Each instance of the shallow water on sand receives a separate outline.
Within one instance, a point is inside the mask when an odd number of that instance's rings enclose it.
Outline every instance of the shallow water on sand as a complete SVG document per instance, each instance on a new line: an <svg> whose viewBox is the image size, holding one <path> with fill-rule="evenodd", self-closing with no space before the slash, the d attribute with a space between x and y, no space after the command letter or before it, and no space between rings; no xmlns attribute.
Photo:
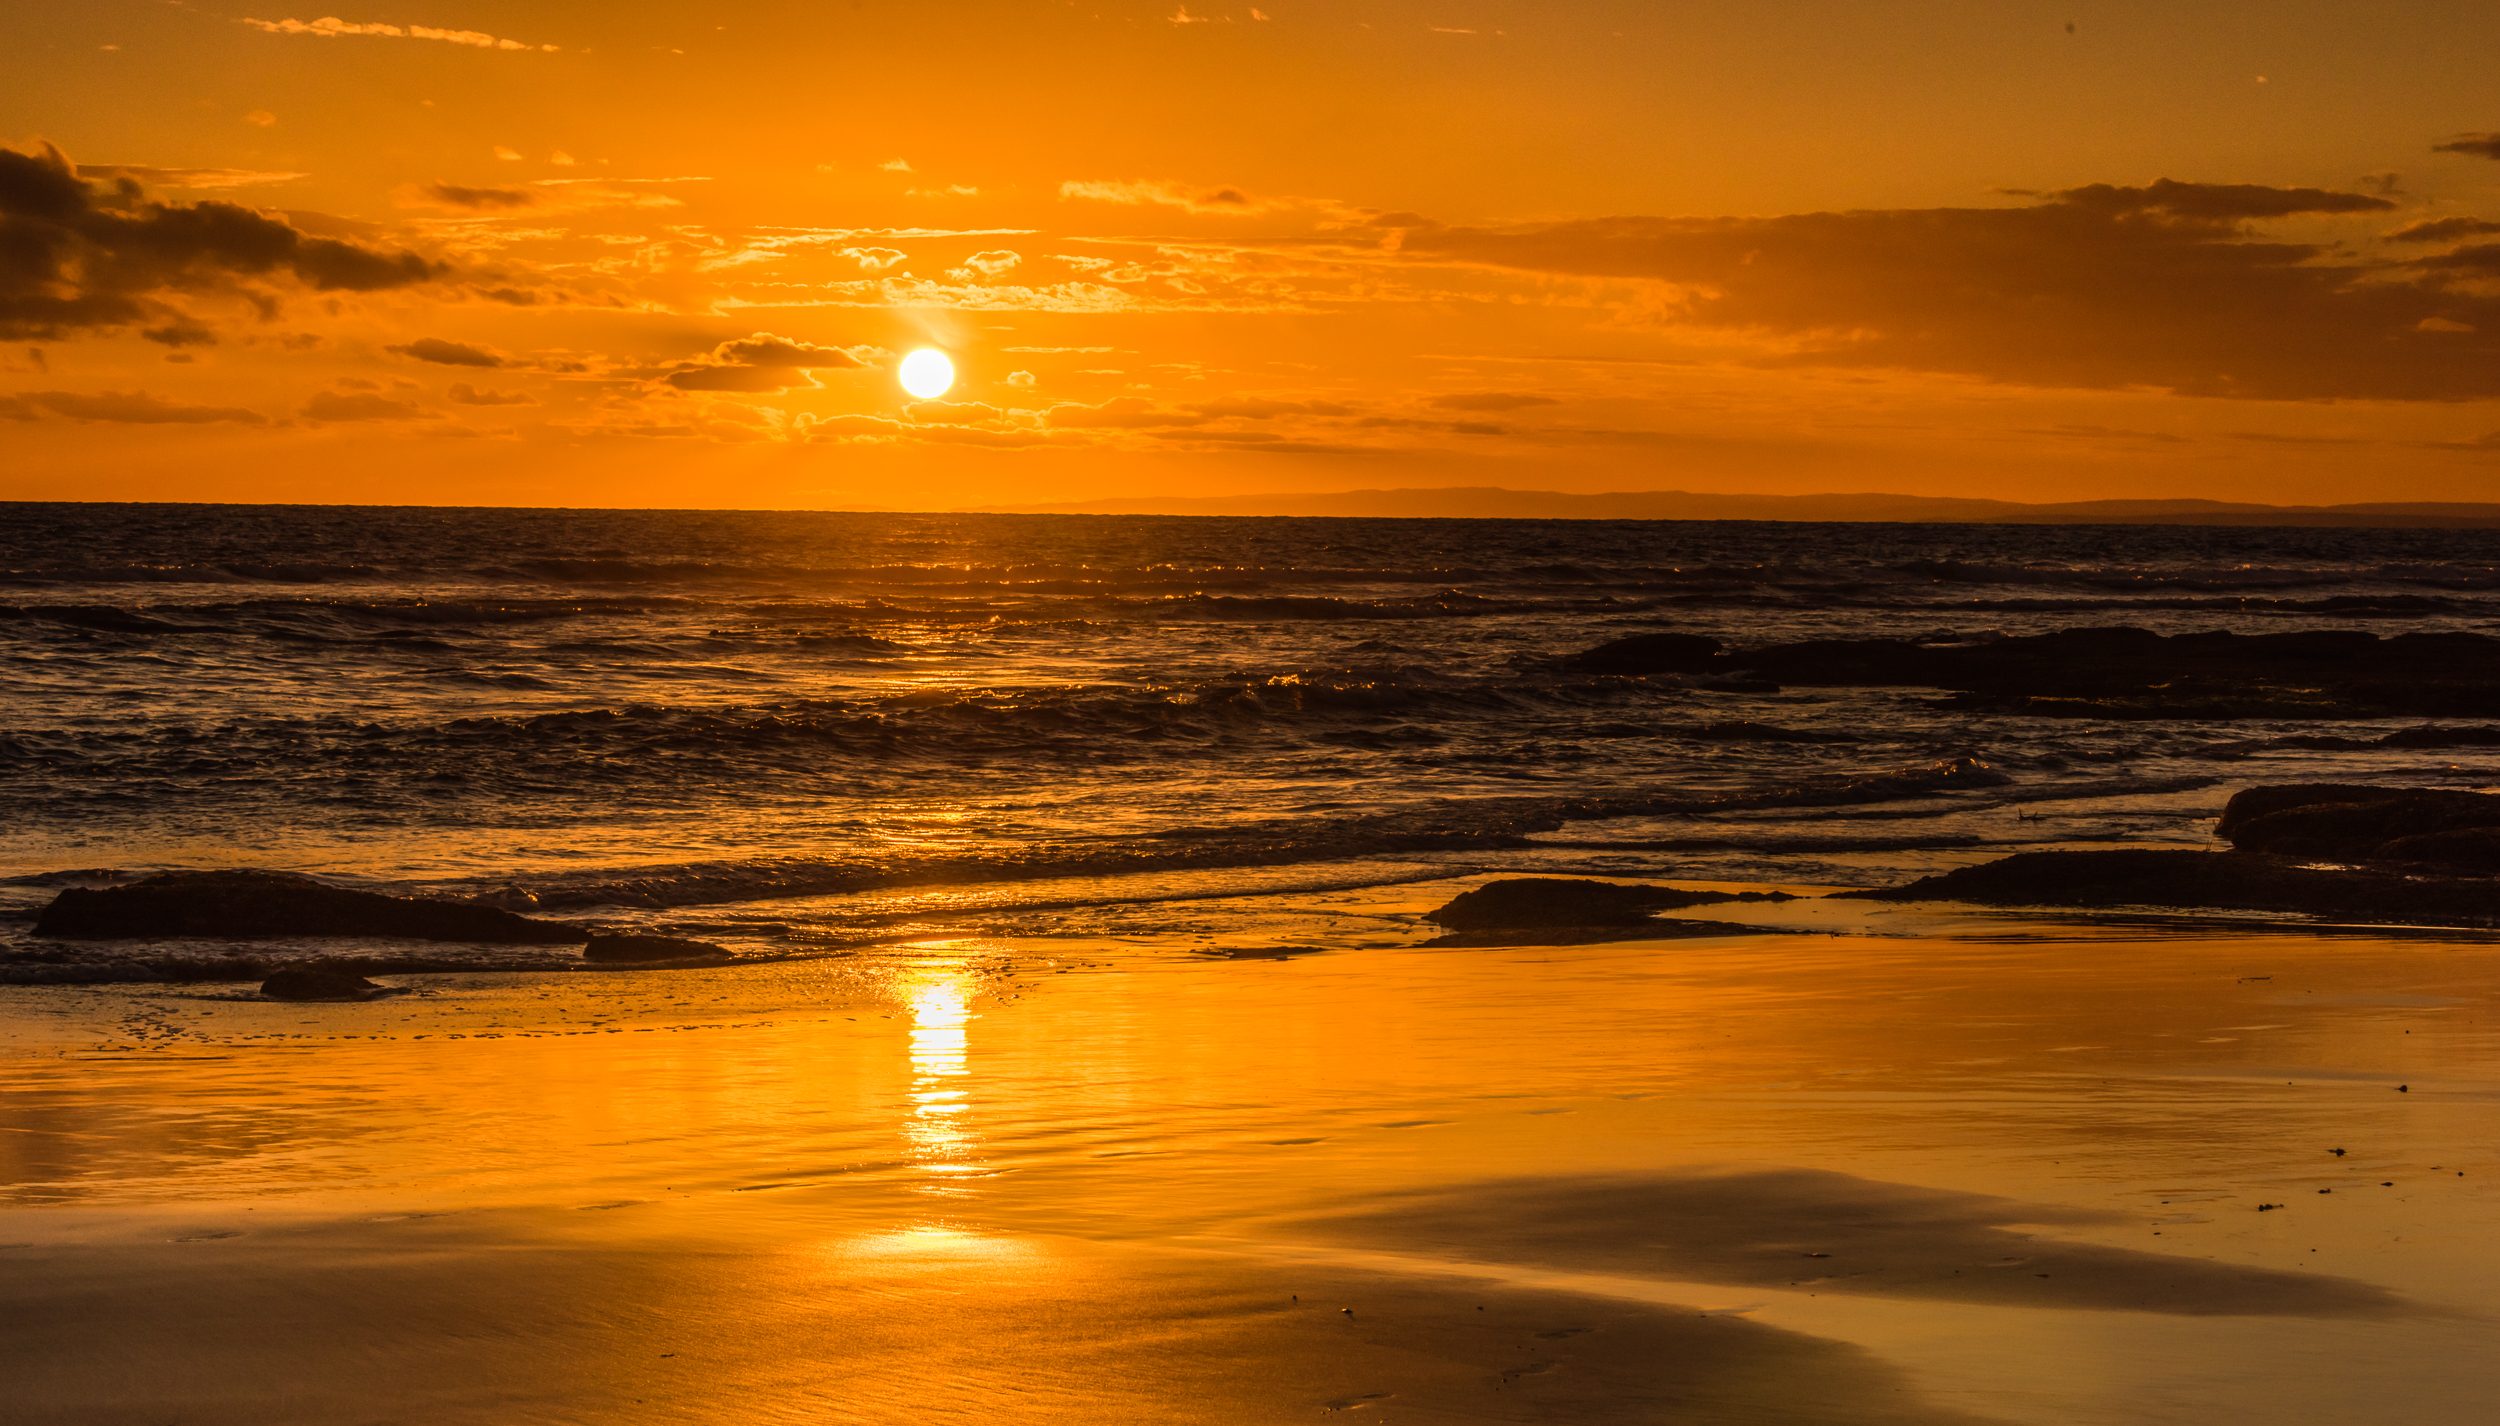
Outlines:
<svg viewBox="0 0 2500 1426"><path fill-rule="evenodd" d="M1853 904L1844 934L1742 936L1652 944L1448 951L1344 931L1311 955L1220 960L1181 938L926 940L833 960L626 975L407 977L408 993L361 1005L279 1006L215 987L0 988L1 1295L14 1322L24 1419L61 1422L1012 1421L1508 1421L2333 1423L2482 1421L2500 1380L2485 1321L2500 1250L2491 938L2201 924L2101 924ZM1463 882L1305 897L1355 923L1435 906Z"/></svg>

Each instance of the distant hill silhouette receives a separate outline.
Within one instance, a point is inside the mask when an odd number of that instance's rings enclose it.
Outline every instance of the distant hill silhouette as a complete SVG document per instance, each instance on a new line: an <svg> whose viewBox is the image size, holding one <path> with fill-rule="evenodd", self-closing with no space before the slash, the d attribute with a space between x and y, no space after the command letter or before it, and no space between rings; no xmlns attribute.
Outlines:
<svg viewBox="0 0 2500 1426"><path fill-rule="evenodd" d="M1576 494L1480 486L1214 497L1140 497L974 508L985 513L1025 513L1448 518L1613 519L2070 524L2125 524L2500 528L2500 503L2435 502L2275 505L2191 499L2086 501L2036 504L1995 500L1872 493L1789 495L1720 494L1665 491Z"/></svg>

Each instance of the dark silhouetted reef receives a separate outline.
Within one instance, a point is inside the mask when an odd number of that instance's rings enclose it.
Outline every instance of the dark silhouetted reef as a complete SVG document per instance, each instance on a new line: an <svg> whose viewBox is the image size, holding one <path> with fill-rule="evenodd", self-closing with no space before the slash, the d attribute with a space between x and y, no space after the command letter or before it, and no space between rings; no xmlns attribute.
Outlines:
<svg viewBox="0 0 2500 1426"><path fill-rule="evenodd" d="M2473 632L2413 633L2384 638L2361 630L2319 630L2258 634L2220 632L2162 635L2140 627L2070 628L2046 634L1939 646L1891 639L1831 639L1772 645L1680 662L1675 670L1804 687L1903 687L1947 690L1939 709L1988 714L2114 720L2324 719L2500 716L2500 640ZM1557 662L1573 667L1588 659L1635 661L1612 653L1628 639L1567 655Z"/></svg>
<svg viewBox="0 0 2500 1426"><path fill-rule="evenodd" d="M2500 922L2500 880L2430 879L2374 870L2305 867L2280 858L2253 853L2168 849L2027 852L1888 888L1836 893L1835 898L1894 902L1953 901L1999 906L2208 908L2302 914L2385 924L2486 925Z"/></svg>
<svg viewBox="0 0 2500 1426"><path fill-rule="evenodd" d="M206 937L260 938L310 936L350 936L500 944L564 944L585 941L587 931L485 906L393 896L334 887L305 877L257 870L171 871L119 886L64 889L41 913L34 928L37 936L71 939Z"/></svg>
<svg viewBox="0 0 2500 1426"><path fill-rule="evenodd" d="M1712 904L1777 902L1797 899L1781 892L1719 892L1563 878L1523 878L1492 882L1459 895L1422 918L1455 932L1425 943L1436 947L1550 944L1731 934L1760 934L1764 928L1719 922L1658 918L1654 913Z"/></svg>

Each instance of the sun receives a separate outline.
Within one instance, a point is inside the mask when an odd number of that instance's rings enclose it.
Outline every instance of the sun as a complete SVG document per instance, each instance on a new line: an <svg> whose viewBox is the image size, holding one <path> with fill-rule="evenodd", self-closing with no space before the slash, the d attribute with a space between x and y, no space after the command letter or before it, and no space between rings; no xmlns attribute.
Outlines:
<svg viewBox="0 0 2500 1426"><path fill-rule="evenodd" d="M898 373L899 382L907 392L920 399L932 399L944 394L954 384L954 368L949 358L942 351L924 348L912 352L902 360Z"/></svg>

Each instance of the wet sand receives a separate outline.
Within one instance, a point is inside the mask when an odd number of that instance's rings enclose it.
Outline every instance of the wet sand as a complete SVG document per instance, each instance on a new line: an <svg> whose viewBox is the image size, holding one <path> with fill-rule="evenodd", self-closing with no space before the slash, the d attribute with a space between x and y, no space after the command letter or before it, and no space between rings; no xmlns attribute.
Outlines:
<svg viewBox="0 0 2500 1426"><path fill-rule="evenodd" d="M1541 948L1419 949L1343 935L1321 953L1231 960L1180 939L925 942L843 960L612 975L408 977L408 993L360 1005L268 1005L224 986L0 989L0 1312L12 1325L11 1419L57 1423L930 1421L1975 1423L2459 1423L2485 1419L2500 1373L2487 1348L2500 1251L2491 939L2215 925L2124 925L1856 905L1826 933ZM1354 923L1438 905L1454 884L1303 898Z"/></svg>

